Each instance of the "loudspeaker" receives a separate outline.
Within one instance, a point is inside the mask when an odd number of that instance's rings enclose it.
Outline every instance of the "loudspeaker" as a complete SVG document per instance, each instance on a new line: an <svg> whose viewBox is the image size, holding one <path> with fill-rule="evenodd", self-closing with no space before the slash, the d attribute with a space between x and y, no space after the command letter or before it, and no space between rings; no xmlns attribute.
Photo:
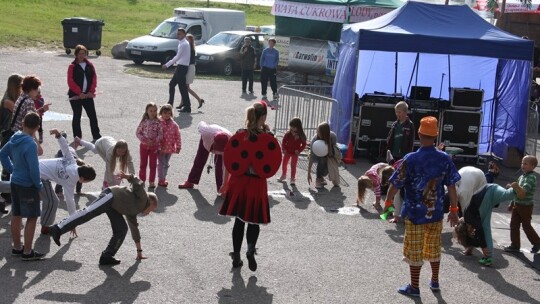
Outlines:
<svg viewBox="0 0 540 304"><path fill-rule="evenodd" d="M470 89L464 88L452 88L451 93L451 105L454 109L473 110L479 110L482 108L484 92L483 90Z"/></svg>
<svg viewBox="0 0 540 304"><path fill-rule="evenodd" d="M482 118L482 112L476 111L446 110L442 114L442 122L440 130L440 141L449 147L459 147L465 151L458 156L469 157L478 157L478 145L480 133L480 129Z"/></svg>
<svg viewBox="0 0 540 304"><path fill-rule="evenodd" d="M409 99L416 100L429 100L432 88L431 87L421 86L412 86L411 89L410 96L409 94Z"/></svg>
<svg viewBox="0 0 540 304"><path fill-rule="evenodd" d="M386 139L392 124L396 119L394 105L384 104L365 104L361 106L359 120L357 124L356 137L356 149L367 151L369 158L374 162L380 161L383 154L386 150Z"/></svg>
<svg viewBox="0 0 540 304"><path fill-rule="evenodd" d="M356 133L358 138L364 141L382 139L386 140L387 137L392 124L396 119L394 105L382 104L375 104L373 105L363 105L360 110L360 120L357 133Z"/></svg>

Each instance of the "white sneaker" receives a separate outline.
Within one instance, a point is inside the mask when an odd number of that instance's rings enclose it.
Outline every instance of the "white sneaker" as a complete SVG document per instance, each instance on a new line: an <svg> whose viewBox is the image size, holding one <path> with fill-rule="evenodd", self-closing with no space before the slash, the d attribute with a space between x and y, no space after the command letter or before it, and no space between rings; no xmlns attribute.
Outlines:
<svg viewBox="0 0 540 304"><path fill-rule="evenodd" d="M394 160L393 156L390 150L387 150L386 155L386 162L389 163L393 160Z"/></svg>
<svg viewBox="0 0 540 304"><path fill-rule="evenodd" d="M290 181L290 185L295 185L295 178L291 178Z"/></svg>
<svg viewBox="0 0 540 304"><path fill-rule="evenodd" d="M276 180L279 182L284 182L286 180L286 176L282 175L281 177Z"/></svg>

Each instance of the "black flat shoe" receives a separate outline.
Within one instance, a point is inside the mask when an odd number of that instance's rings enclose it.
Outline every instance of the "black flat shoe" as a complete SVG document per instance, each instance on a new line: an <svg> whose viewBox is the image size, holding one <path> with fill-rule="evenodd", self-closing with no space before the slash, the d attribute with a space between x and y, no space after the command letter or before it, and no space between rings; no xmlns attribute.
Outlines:
<svg viewBox="0 0 540 304"><path fill-rule="evenodd" d="M200 108L204 105L205 101L206 100L202 99L199 101L199 105L198 108Z"/></svg>

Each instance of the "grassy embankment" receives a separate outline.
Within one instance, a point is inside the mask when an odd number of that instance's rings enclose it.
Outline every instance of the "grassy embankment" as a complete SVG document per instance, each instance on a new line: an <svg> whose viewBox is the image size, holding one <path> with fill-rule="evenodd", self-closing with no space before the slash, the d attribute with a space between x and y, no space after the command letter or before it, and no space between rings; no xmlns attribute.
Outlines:
<svg viewBox="0 0 540 304"><path fill-rule="evenodd" d="M36 49L41 50L57 50L63 53L63 30L61 22L64 18L75 17L83 17L104 20L105 25L102 29L102 56L111 56L110 49L116 44L124 40L129 40L148 33L163 20L173 15L173 7L206 7L207 2L203 1L139 0L19 0L0 0L0 10L2 14L0 21L0 48ZM246 12L246 23L250 25L257 25L274 24L274 16L270 14L271 7L215 2L210 1L210 7L242 10ZM126 68L126 72L148 77L169 78L171 71L161 71L156 64L146 64L141 67L130 66ZM207 78L212 76L206 74Z"/></svg>
<svg viewBox="0 0 540 304"><path fill-rule="evenodd" d="M148 33L164 19L173 16L173 7L206 7L207 2L201 1L140 0L17 0L0 0L0 6L2 14L0 21L0 47L30 48L43 49L63 49L63 34L61 22L64 18L84 16L88 18L104 20L105 24L102 30L102 54L109 56L113 45L124 40L129 40ZM270 13L270 7L214 2L210 2L210 7L236 9L246 11L247 24L255 25L274 24L274 17Z"/></svg>

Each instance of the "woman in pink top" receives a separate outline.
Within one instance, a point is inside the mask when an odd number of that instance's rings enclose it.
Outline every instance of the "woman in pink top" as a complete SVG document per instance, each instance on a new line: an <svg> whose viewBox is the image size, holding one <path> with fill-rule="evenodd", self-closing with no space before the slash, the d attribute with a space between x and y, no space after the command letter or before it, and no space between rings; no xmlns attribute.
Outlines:
<svg viewBox="0 0 540 304"><path fill-rule="evenodd" d="M195 184L199 184L200 178L210 153L214 154L213 162L215 167L215 178L217 191L219 192L224 180L226 180L227 173L223 166L223 152L226 144L231 136L231 133L226 129L216 124L209 125L205 122L201 121L198 126L198 130L201 135L199 145L192 169L191 170L188 179L182 184L178 186L181 189L186 189L193 188ZM209 171L211 167L209 164L208 171Z"/></svg>
<svg viewBox="0 0 540 304"><path fill-rule="evenodd" d="M136 132L136 136L140 141L140 160L139 177L141 181L146 182L146 169L149 163L150 170L149 175L149 188L155 188L155 179L157 164L157 158L162 136L162 130L160 122L157 116L157 107L155 103L151 102L146 105L145 112L139 125Z"/></svg>
<svg viewBox="0 0 540 304"><path fill-rule="evenodd" d="M161 118L161 122L162 136L159 154L158 167L158 178L159 180L158 185L161 187L167 187L168 185L166 178L169 166L170 159L173 153L179 154L181 149L181 140L180 129L177 123L172 119L173 109L169 103L165 105L161 106L159 113Z"/></svg>

